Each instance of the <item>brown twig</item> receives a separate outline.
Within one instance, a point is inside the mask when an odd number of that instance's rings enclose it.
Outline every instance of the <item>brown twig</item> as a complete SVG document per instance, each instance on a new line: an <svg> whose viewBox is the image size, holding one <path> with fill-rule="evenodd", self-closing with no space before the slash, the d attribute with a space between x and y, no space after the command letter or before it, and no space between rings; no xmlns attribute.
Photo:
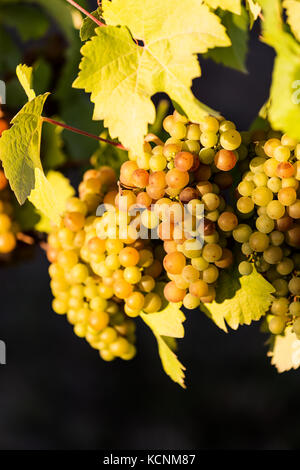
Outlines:
<svg viewBox="0 0 300 470"><path fill-rule="evenodd" d="M35 238L22 232L19 232L16 234L16 238L20 241L21 241L26 244L30 245L34 245L35 243Z"/></svg>
<svg viewBox="0 0 300 470"><path fill-rule="evenodd" d="M86 10L78 4L73 0L66 0L66 1L80 11L85 15L91 19L93 21L99 26L102 27L102 26L106 26L105 23L102 22L96 18Z"/></svg>

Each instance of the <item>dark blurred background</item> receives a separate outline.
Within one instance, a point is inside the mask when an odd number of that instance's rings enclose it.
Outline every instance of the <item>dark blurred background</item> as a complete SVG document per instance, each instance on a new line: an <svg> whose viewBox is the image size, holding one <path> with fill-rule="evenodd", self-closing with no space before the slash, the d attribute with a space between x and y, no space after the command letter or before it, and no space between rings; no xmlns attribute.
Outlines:
<svg viewBox="0 0 300 470"><path fill-rule="evenodd" d="M295 371L278 375L266 356L265 337L259 333L258 325L240 328L237 332L223 333L202 313L189 315L185 323L186 337L180 343L179 356L187 368L187 391L172 383L162 370L154 337L144 324L138 324L138 356L129 363L118 361L106 364L88 344L74 335L66 320L51 311L51 297L47 270L48 264L42 251L36 248L36 256L21 264L0 268L1 297L0 338L7 343L7 365L0 367L0 449L298 449L300 438L298 401L299 391L299 372ZM204 75L194 83L194 93L203 101L237 123L239 129L247 129L268 96L273 59L273 51L259 41L259 30L253 29L251 37L250 52L248 58L248 74L242 74L201 59Z"/></svg>

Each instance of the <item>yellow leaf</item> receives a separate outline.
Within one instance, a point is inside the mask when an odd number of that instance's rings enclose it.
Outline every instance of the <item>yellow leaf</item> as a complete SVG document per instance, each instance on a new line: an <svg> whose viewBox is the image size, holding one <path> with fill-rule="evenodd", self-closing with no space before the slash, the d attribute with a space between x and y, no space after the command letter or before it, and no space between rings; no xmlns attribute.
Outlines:
<svg viewBox="0 0 300 470"><path fill-rule="evenodd" d="M299 42L300 40L300 2L296 0L286 0L283 2L283 6L286 10L287 16L287 20L289 24L294 35Z"/></svg>
<svg viewBox="0 0 300 470"><path fill-rule="evenodd" d="M300 364L300 341L292 330L292 327L288 327L286 330L284 335L276 335L274 342L273 350L268 353L271 358L271 364L275 366L280 374L291 369L295 369L299 368Z"/></svg>
<svg viewBox="0 0 300 470"><path fill-rule="evenodd" d="M33 71L32 67L28 67L28 66L24 64L19 64L16 69L16 73L20 83L22 86L27 96L29 101L30 101L36 97L35 91L34 91L32 87Z"/></svg>
<svg viewBox="0 0 300 470"><path fill-rule="evenodd" d="M220 7L221 9L230 11L238 15L241 14L241 1L239 0L204 0L207 5L214 9L215 9Z"/></svg>
<svg viewBox="0 0 300 470"><path fill-rule="evenodd" d="M175 382L185 388L184 380L185 376L184 372L185 368L179 361L177 357L166 342L164 336L176 338L182 338L184 335L184 329L182 324L185 319L184 313L180 310L181 303L174 304L170 303L165 309L160 312L149 314L141 313L140 315L144 322L149 326L157 340L159 353L163 368L168 376Z"/></svg>
<svg viewBox="0 0 300 470"><path fill-rule="evenodd" d="M60 219L60 215L64 212L65 208L66 199L74 194L74 190L70 184L68 179L64 177L60 172L50 171L46 177L42 170L35 168L35 187L28 198L36 208L43 216L43 217L39 224L39 230L44 231L48 231L47 227L50 225L50 221L55 224L58 224Z"/></svg>

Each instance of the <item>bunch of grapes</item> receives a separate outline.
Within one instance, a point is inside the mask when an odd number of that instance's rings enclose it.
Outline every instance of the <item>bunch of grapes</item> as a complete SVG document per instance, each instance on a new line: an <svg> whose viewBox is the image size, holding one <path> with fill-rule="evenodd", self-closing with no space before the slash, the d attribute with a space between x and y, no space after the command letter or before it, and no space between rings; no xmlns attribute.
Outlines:
<svg viewBox="0 0 300 470"><path fill-rule="evenodd" d="M238 220L231 206L227 205L221 192L232 186L233 180L229 171L234 168L238 159L243 160L247 155L247 148L242 142L242 137L233 123L224 119L219 120L211 116L206 117L201 124L190 123L186 118L175 112L164 119L163 126L170 136L164 143L151 134L147 137L142 155L129 155L130 160L121 166L120 181L122 192L128 199L128 207L138 206L141 210L140 219L141 225L147 229L157 233L159 239L163 241L163 265L169 279L164 290L165 299L170 302L182 302L187 309L197 308L201 302L211 302L215 297L215 285L219 275L219 269L230 267L232 260L232 253L227 247L227 240L238 224Z"/></svg>
<svg viewBox="0 0 300 470"><path fill-rule="evenodd" d="M59 227L53 229L48 238L48 257L51 263L49 270L51 281L51 288L54 296L53 309L57 314L66 314L68 320L74 327L75 334L86 339L93 348L97 349L104 360L110 361L117 357L127 360L133 358L136 352L135 345L135 324L133 318L138 316L142 310L147 313L159 311L162 305L162 299L154 290L156 286L155 279L159 277L162 270L162 264L155 256L156 251L151 245L151 240L139 239L137 227L139 223L138 216L129 214L128 209L132 202L126 194L122 195L117 189L115 172L110 167L103 167L98 170L88 170L79 186L79 198L73 197L66 202L66 209Z"/></svg>
<svg viewBox="0 0 300 470"><path fill-rule="evenodd" d="M263 140L258 141L253 144L253 154L249 166L237 188L238 196L236 207L242 223L237 226L233 232L233 236L236 241L242 244L241 250L245 258L239 265L239 270L242 275L249 275L253 269L253 265L274 285L276 298L270 309L270 314L267 318L269 330L274 334L279 334L283 332L287 324L292 324L296 334L300 335L300 304L299 300L300 292L300 253L296 251L300 249L300 191L299 187L300 173L300 144L289 136L270 131ZM245 223L249 218L251 222Z"/></svg>

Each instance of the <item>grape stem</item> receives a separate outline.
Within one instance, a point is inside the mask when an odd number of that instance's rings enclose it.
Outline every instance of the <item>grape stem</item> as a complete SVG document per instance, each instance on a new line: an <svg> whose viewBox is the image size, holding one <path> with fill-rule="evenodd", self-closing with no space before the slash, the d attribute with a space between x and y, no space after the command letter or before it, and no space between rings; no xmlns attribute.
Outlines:
<svg viewBox="0 0 300 470"><path fill-rule="evenodd" d="M66 1L80 11L85 15L88 17L99 26L102 27L102 26L106 26L105 23L102 22L96 18L86 10L78 4L73 0L66 0Z"/></svg>
<svg viewBox="0 0 300 470"><path fill-rule="evenodd" d="M47 122L53 125L58 126L75 133L106 143L111 145L117 148L119 148L123 150L127 150L122 144L106 139L103 138L90 133L68 125L58 121L49 118L43 117L42 118L42 122Z"/></svg>

